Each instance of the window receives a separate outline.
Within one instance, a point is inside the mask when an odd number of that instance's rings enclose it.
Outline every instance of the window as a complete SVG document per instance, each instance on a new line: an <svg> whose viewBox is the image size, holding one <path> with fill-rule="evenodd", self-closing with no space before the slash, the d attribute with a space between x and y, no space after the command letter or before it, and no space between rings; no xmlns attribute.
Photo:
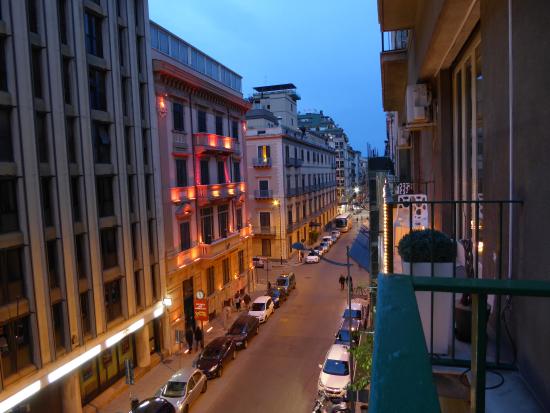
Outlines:
<svg viewBox="0 0 550 413"><path fill-rule="evenodd" d="M185 187L188 185L187 168L187 161L184 159L178 159L174 162L176 163L176 185L179 187Z"/></svg>
<svg viewBox="0 0 550 413"><path fill-rule="evenodd" d="M101 252L102 256L103 270L109 269L118 265L117 246L117 239L116 228L109 228L101 230Z"/></svg>
<svg viewBox="0 0 550 413"><path fill-rule="evenodd" d="M19 230L17 208L17 196L16 187L17 183L15 179L0 178L0 234L16 231Z"/></svg>
<svg viewBox="0 0 550 413"><path fill-rule="evenodd" d="M89 83L90 105L91 109L105 111L107 110L106 93L106 74L99 69L90 66L88 71L89 77Z"/></svg>
<svg viewBox="0 0 550 413"><path fill-rule="evenodd" d="M228 231L228 205L221 205L219 206L218 207L218 218L219 234L221 238L223 238L227 237Z"/></svg>
<svg viewBox="0 0 550 413"><path fill-rule="evenodd" d="M28 19L29 31L34 33L38 33L38 7L37 0L27 0L27 9Z"/></svg>
<svg viewBox="0 0 550 413"><path fill-rule="evenodd" d="M0 90L7 91L7 70L6 66L5 47L5 42L4 38L0 38Z"/></svg>
<svg viewBox="0 0 550 413"><path fill-rule="evenodd" d="M37 144L38 152L38 156L39 162L44 163L48 163L49 159L48 140L46 125L46 113L36 113L35 118L35 129Z"/></svg>
<svg viewBox="0 0 550 413"><path fill-rule="evenodd" d="M152 187L151 189L152 183L152 175L150 174L146 174L145 177L145 189L146 205L146 209L147 211L151 211L152 201Z"/></svg>
<svg viewBox="0 0 550 413"><path fill-rule="evenodd" d="M113 321L122 315L121 295L120 280L116 280L105 284L104 288L105 306L105 313L107 322Z"/></svg>
<svg viewBox="0 0 550 413"><path fill-rule="evenodd" d="M85 236L84 234L79 234L75 236L75 243L76 265L77 273L79 279L87 279L87 269Z"/></svg>
<svg viewBox="0 0 550 413"><path fill-rule="evenodd" d="M183 105L179 103L174 102L172 103L173 123L173 129L179 131L184 131L184 114Z"/></svg>
<svg viewBox="0 0 550 413"><path fill-rule="evenodd" d="M0 324L0 350L2 366L2 374L4 378L11 376L32 364L32 339L30 333L30 316L25 316L17 319Z"/></svg>
<svg viewBox="0 0 550 413"><path fill-rule="evenodd" d="M73 218L74 222L80 222L82 214L81 215L80 196L80 178L77 176L71 176L71 196L72 208Z"/></svg>
<svg viewBox="0 0 550 413"><path fill-rule="evenodd" d="M229 259L227 258L222 261L223 285L230 283L230 270Z"/></svg>
<svg viewBox="0 0 550 413"><path fill-rule="evenodd" d="M71 59L63 56L62 65L62 74L63 88L64 102L67 104L71 104L72 100L71 89L72 91L71 84Z"/></svg>
<svg viewBox="0 0 550 413"><path fill-rule="evenodd" d="M203 132L207 132L206 112L202 111L203 110L198 110L197 117L198 115L198 131L199 133Z"/></svg>
<svg viewBox="0 0 550 413"><path fill-rule="evenodd" d="M154 302L160 300L160 280L159 273L157 270L157 266L155 265L151 265L151 270L150 268L152 280L153 293L152 291L153 298Z"/></svg>
<svg viewBox="0 0 550 413"><path fill-rule="evenodd" d="M293 222L293 220L292 207L289 207L287 211L288 219L288 225L292 224Z"/></svg>
<svg viewBox="0 0 550 413"><path fill-rule="evenodd" d="M130 127L125 127L125 145L126 159L127 165L132 165L133 163L132 148L133 150L133 143L131 139L131 131Z"/></svg>
<svg viewBox="0 0 550 413"><path fill-rule="evenodd" d="M219 161L218 160L217 165L218 183L222 184L225 183L226 183L225 170L225 162L223 161Z"/></svg>
<svg viewBox="0 0 550 413"><path fill-rule="evenodd" d="M181 251L184 251L190 248L191 248L191 244L190 223L187 221L185 222L180 223L180 243Z"/></svg>
<svg viewBox="0 0 550 413"><path fill-rule="evenodd" d="M47 241L46 246L47 257L48 271L49 285L51 289L60 287L60 284L58 268L58 263L57 240L50 240L52 241Z"/></svg>
<svg viewBox="0 0 550 413"><path fill-rule="evenodd" d="M91 321L89 301L89 294L86 292L80 294L80 310L81 318L82 332L84 336L91 334Z"/></svg>
<svg viewBox="0 0 550 413"><path fill-rule="evenodd" d="M231 123L231 136L238 141L239 139L239 122L236 120L232 120Z"/></svg>
<svg viewBox="0 0 550 413"><path fill-rule="evenodd" d="M153 219L149 219L148 222L148 236L149 252L151 256L153 256L155 251L155 239L156 241L155 234L155 220Z"/></svg>
<svg viewBox="0 0 550 413"><path fill-rule="evenodd" d="M61 352L65 350L65 326L63 310L63 305L62 301L52 305L52 325L54 333L54 339L55 349L57 353Z"/></svg>
<svg viewBox="0 0 550 413"><path fill-rule="evenodd" d="M102 19L98 16L88 11L84 15L84 25L85 39L86 49L87 53L94 55L98 57L103 57L102 27Z"/></svg>
<svg viewBox="0 0 550 413"><path fill-rule="evenodd" d="M234 175L233 173L234 181L235 182L241 182L240 165L240 163L238 162L234 162L233 165L233 169Z"/></svg>
<svg viewBox="0 0 550 413"><path fill-rule="evenodd" d="M133 175L129 175L128 178L128 199L129 209L130 213L134 213L135 209L134 200L134 180Z"/></svg>
<svg viewBox="0 0 550 413"><path fill-rule="evenodd" d="M141 272L139 271L135 271L134 274L134 286L136 305L137 308L142 308L143 304L141 290L142 292L141 283L142 285L141 276Z"/></svg>
<svg viewBox="0 0 550 413"><path fill-rule="evenodd" d="M96 177L96 183L97 197L98 211L99 217L105 217L114 215L114 208L113 185L113 177L109 176L103 176L99 177Z"/></svg>
<svg viewBox="0 0 550 413"><path fill-rule="evenodd" d="M271 255L271 240L269 239L262 239L262 256L266 257L270 257Z"/></svg>
<svg viewBox="0 0 550 413"><path fill-rule="evenodd" d="M146 129L142 129L142 138L143 162L146 167L149 163L149 159L148 140L148 134Z"/></svg>
<svg viewBox="0 0 550 413"><path fill-rule="evenodd" d="M244 258L244 252L245 251L241 250L239 251L238 252L238 264L239 274L241 274L245 271Z"/></svg>
<svg viewBox="0 0 550 413"><path fill-rule="evenodd" d="M119 59L119 63L121 67L125 67L126 66L125 49L126 49L125 44L126 37L125 32L126 34L126 29L122 27L119 27L118 32L118 37Z"/></svg>
<svg viewBox="0 0 550 413"><path fill-rule="evenodd" d="M0 306L15 301L18 297L22 298L27 296L26 295L24 280L24 269L22 261L22 248L12 248L8 249L0 249Z"/></svg>
<svg viewBox="0 0 550 413"><path fill-rule="evenodd" d="M236 208L236 226L237 230L239 230L243 228L243 221L242 212L242 208Z"/></svg>
<svg viewBox="0 0 550 413"><path fill-rule="evenodd" d="M52 178L48 177L42 177L41 180L42 211L43 211L44 226L49 227L53 225L53 206L51 202L51 184Z"/></svg>
<svg viewBox="0 0 550 413"><path fill-rule="evenodd" d="M213 239L213 210L211 206L207 208L202 208L200 212L201 212L201 230L202 242L206 244L210 244Z"/></svg>
<svg viewBox="0 0 550 413"><path fill-rule="evenodd" d="M208 296L213 294L215 290L215 278L214 267L212 266L208 268L207 269L207 294Z"/></svg>
<svg viewBox="0 0 550 413"><path fill-rule="evenodd" d="M75 122L74 118L66 117L66 131L67 147L67 151L68 159L70 163L76 163L77 161L76 151L75 130Z"/></svg>
<svg viewBox="0 0 550 413"><path fill-rule="evenodd" d="M224 135L223 130L223 120L222 116L216 115L215 120L216 134L219 135Z"/></svg>
<svg viewBox="0 0 550 413"><path fill-rule="evenodd" d="M31 53L32 80L33 92L33 96L36 98L43 98L42 81L42 72L41 49L37 47L33 47Z"/></svg>
<svg viewBox="0 0 550 413"><path fill-rule="evenodd" d="M122 77L121 80L121 92L122 104L123 114L124 116L128 116L129 112L129 104L128 100L129 86L129 82L130 82L129 78ZM128 130L128 127L124 128Z"/></svg>
<svg viewBox="0 0 550 413"><path fill-rule="evenodd" d="M202 159L201 158L200 163L201 185L206 185L210 184L209 167L209 160L207 159Z"/></svg>
<svg viewBox="0 0 550 413"><path fill-rule="evenodd" d="M0 107L0 162L13 162L13 151L11 135L11 131L10 110L9 108Z"/></svg>
<svg viewBox="0 0 550 413"><path fill-rule="evenodd" d="M110 139L108 125L93 121L92 126L92 137L93 141L94 157L95 163L107 164L111 163L111 141Z"/></svg>

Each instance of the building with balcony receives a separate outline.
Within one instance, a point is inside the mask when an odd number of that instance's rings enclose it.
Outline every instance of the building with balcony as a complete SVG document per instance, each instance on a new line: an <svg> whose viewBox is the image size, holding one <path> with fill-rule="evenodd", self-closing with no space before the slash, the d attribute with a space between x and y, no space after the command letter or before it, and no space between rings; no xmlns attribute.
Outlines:
<svg viewBox="0 0 550 413"><path fill-rule="evenodd" d="M297 113L296 102L298 98L294 84L257 87L251 99L254 106L246 115L247 123L246 141L247 151L250 155L247 161L247 184L250 189L248 194L250 214L249 218L254 232L253 251L255 255L280 259L288 259L293 253L292 244L298 242L309 242L311 232L318 232L331 222L336 214L336 185L334 169L335 152L330 140L320 135L303 131L297 128Z"/></svg>
<svg viewBox="0 0 550 413"><path fill-rule="evenodd" d="M168 348L176 350L175 332L195 325L194 312L194 298L197 291L202 290L207 298L209 317L215 317L235 294L249 289L251 264L251 229L247 221L248 211L246 196L248 188L244 181L245 153L244 137L245 115L250 106L242 97L240 76L167 30L152 22L150 26L157 117L162 183L162 205L164 216L163 241L166 252L166 295L172 299L172 305L167 312L170 334Z"/></svg>
<svg viewBox="0 0 550 413"><path fill-rule="evenodd" d="M163 220L160 205L160 182L155 113L150 60L147 1L59 1L49 0L15 1L0 1L0 183L2 194L0 201L0 371L0 405L2 411L79 413L84 405L124 375L124 360L144 368L158 361L163 342L162 307L164 270L160 263L164 254L156 226Z"/></svg>
<svg viewBox="0 0 550 413"><path fill-rule="evenodd" d="M546 201L550 200L548 156L550 145L544 134L550 128L550 120L546 114L550 105L548 72L550 57L541 51L550 41L547 24L550 6L549 2L441 1L378 0L378 9L384 47L381 54L383 105L388 114L389 155L393 157L399 187L427 195L429 213L427 222L467 245L471 245L473 288L481 281L497 285L500 278L524 283L528 280L549 281L550 265L544 261L550 224L544 217ZM547 351L550 340L550 324L540 315L549 313L550 301L546 298L513 297L511 306L505 307L506 296L488 288L490 312L486 353L478 346L466 354L466 359L477 363L481 357L496 368L509 363L500 392L483 392L490 373L477 369L472 381L471 411L545 411L550 409L550 357ZM444 290L462 294L462 286L458 283ZM473 313L477 323L484 311L482 303ZM502 339L502 325L504 321L510 334ZM480 329L477 336L485 338L485 330ZM392 391L383 385L376 390ZM444 200L447 204L429 203ZM416 411L408 404L408 411Z"/></svg>

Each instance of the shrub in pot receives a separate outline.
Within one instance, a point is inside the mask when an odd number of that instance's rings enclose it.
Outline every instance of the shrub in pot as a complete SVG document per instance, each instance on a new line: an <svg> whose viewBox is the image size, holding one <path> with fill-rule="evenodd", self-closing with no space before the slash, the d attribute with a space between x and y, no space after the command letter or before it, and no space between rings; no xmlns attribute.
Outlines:
<svg viewBox="0 0 550 413"><path fill-rule="evenodd" d="M456 255L456 248L452 239L442 232L430 229L412 231L401 239L398 246L398 251L403 261L403 272L417 276L431 276L432 262L434 270L434 277L453 277L453 262ZM445 293L434 293L433 332L433 352L440 354L447 354L452 334L452 295ZM431 292L416 292L417 301L427 345L429 351L431 340Z"/></svg>

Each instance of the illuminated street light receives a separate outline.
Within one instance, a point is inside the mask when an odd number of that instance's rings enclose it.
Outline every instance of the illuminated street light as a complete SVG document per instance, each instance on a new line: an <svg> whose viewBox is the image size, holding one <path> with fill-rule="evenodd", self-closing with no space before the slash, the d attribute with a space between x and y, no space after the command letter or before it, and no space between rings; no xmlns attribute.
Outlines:
<svg viewBox="0 0 550 413"><path fill-rule="evenodd" d="M354 191L357 195L359 193L360 189L357 185L354 189Z"/></svg>

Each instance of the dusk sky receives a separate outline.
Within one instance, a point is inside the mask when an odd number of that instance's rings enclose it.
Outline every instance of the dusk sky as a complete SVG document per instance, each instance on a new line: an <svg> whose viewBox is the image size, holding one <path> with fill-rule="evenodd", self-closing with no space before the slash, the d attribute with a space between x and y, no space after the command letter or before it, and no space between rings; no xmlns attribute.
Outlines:
<svg viewBox="0 0 550 413"><path fill-rule="evenodd" d="M379 55L380 49L380 34L375 0L149 0L151 19L243 76L243 93L245 97L250 95L254 86L294 82L302 99L299 103L299 111L321 110L330 115L347 133L354 148L366 154L367 142L382 152L385 135L385 117L382 109Z"/></svg>

